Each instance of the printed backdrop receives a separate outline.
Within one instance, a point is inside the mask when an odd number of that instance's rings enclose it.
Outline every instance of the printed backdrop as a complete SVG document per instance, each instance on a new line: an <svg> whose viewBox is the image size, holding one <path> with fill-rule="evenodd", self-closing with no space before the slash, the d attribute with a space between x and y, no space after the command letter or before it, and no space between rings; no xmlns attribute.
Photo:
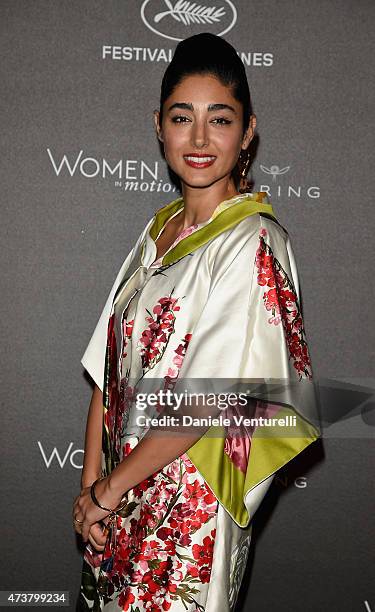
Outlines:
<svg viewBox="0 0 375 612"><path fill-rule="evenodd" d="M1 229L2 399L1 456L2 551L0 565L0 590L68 590L73 611L80 579L81 551L71 524L72 500L79 492L86 418L92 387L79 363L119 268L145 223L157 209L177 196L153 131L152 112L158 105L161 78L178 40L204 30L220 34L235 46L247 70L258 127L251 170L255 191L267 191L279 219L289 230L299 269L305 321L315 376L318 381L324 422L324 439L278 477L255 520L253 545L241 596L242 610L375 612L375 598L370 569L373 565L374 394L373 170L374 150L370 127L374 125L374 3L370 0L267 0L198 0L214 19L195 19L193 3L174 0L1 0L0 5L1 49L1 164L2 218Z"/></svg>

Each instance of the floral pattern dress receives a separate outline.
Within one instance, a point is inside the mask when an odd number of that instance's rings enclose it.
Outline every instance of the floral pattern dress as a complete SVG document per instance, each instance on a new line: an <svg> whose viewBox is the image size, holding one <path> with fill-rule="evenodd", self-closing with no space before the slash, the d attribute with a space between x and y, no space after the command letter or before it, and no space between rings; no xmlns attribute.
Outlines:
<svg viewBox="0 0 375 612"><path fill-rule="evenodd" d="M88 542L84 553L81 587L76 610L144 612L230 612L234 609L246 564L251 538L252 521L244 526L233 518L231 507L222 502L220 493L214 491L187 452L150 476L127 493L128 503L117 519L117 525L109 535L103 552L97 552ZM94 379L106 392L103 423L108 439L103 446L102 473L106 475L129 455L145 434L134 408L134 397L144 381L156 381L164 390L173 389L183 370L185 359L192 347L194 360L199 372L203 372L207 359L200 365L193 340L201 328L207 296L207 278L197 279L196 269L188 274L189 264L202 250L206 259L199 262L200 269L211 265L211 277L219 248L224 246L215 239L205 240L200 248L167 264L168 255L209 225L221 212L250 197L246 194L220 204L208 221L193 225L181 232L165 254L155 261L156 249L155 240L150 237L150 223L123 265L127 273L126 282L121 285L122 271L118 276L91 342L82 361ZM257 233L257 246L253 262L258 288L262 290L262 307L266 324L271 328L281 327L292 368L299 377L311 378L311 366L299 306L298 290L266 243L267 229L277 225L268 219ZM253 429L246 439L248 444L237 446L229 431L223 448L227 460L245 474L252 442ZM271 468L246 499L246 507L255 511L271 483L276 469ZM139 246L142 253L142 265L131 269L132 257ZM160 235L168 221L181 211L179 207L159 228L156 238ZM105 370L107 379L102 383L104 333L105 327ZM189 294L204 306L194 309L192 301L187 299ZM240 372L239 361L232 372ZM220 377L220 365L216 364L217 373ZM229 316L227 334L231 333ZM254 214L253 223L260 224ZM193 369L186 372L196 376Z"/></svg>

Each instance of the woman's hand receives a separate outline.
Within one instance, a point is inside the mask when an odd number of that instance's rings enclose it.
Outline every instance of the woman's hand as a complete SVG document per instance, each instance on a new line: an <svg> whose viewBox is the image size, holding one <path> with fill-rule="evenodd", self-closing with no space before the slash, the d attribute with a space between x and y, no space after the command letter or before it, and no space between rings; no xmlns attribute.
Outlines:
<svg viewBox="0 0 375 612"><path fill-rule="evenodd" d="M107 516L98 523L91 525L88 538L94 549L101 553L104 549L107 536L107 532L105 529L109 520L109 516ZM101 474L87 475L83 469L81 481L81 490L87 487L91 487L92 483L99 478L100 478ZM73 524L75 528L81 524L74 520ZM80 498L78 496L75 501L76 501Z"/></svg>
<svg viewBox="0 0 375 612"><path fill-rule="evenodd" d="M88 538L94 549L99 552L103 551L105 547L105 543L107 539L107 535L108 531L107 530L108 516L99 523L91 525ZM104 523L104 526L101 524Z"/></svg>
<svg viewBox="0 0 375 612"><path fill-rule="evenodd" d="M103 532L101 525L98 521L108 522L109 512L101 509L92 502L90 491L90 486L82 488L79 496L76 497L73 504L73 518L75 531L81 535L84 542L90 541L96 549L103 550L107 532ZM108 483L108 478L104 478L96 483L95 488L95 494L100 504L108 508L115 509L119 504L122 497L109 490Z"/></svg>

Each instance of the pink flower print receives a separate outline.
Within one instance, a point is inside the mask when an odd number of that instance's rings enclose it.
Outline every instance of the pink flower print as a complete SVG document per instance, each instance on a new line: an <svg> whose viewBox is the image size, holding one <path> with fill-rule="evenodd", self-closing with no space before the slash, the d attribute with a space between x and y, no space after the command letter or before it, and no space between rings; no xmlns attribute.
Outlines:
<svg viewBox="0 0 375 612"><path fill-rule="evenodd" d="M169 378L174 378L177 376L178 372L178 368L175 368L169 367L165 378L171 379Z"/></svg>
<svg viewBox="0 0 375 612"><path fill-rule="evenodd" d="M154 367L157 362L161 359L167 345L170 335L174 332L175 318L175 313L181 308L177 304L178 298L174 298L170 296L160 298L153 309L153 314L149 313L151 315L145 319L149 324L148 328L143 331L137 345L137 349L140 353L143 370L148 370Z"/></svg>
<svg viewBox="0 0 375 612"><path fill-rule="evenodd" d="M143 579L143 573L141 570L137 570L132 573L132 582L136 583L137 584L141 583Z"/></svg>
<svg viewBox="0 0 375 612"><path fill-rule="evenodd" d="M257 280L259 286L268 286L269 290L263 293L263 301L266 309L273 314L267 321L271 324L278 325L281 321L284 329L290 357L300 379L304 376L308 378L312 378L310 357L305 335L302 317L297 295L293 284L285 271L273 253L272 249L265 241L261 232L259 236L259 246L256 252L255 261L258 273Z"/></svg>
<svg viewBox="0 0 375 612"><path fill-rule="evenodd" d="M171 609L177 600L183 605L187 601L192 603L197 592L194 583L207 583L210 579L215 529L206 530L200 536L200 529L216 516L218 502L205 481L195 476L197 471L185 453L184 460L180 457L135 487L132 496L138 500L129 504L129 514L124 524L119 516L117 526L117 547L112 567L107 567L111 551L107 550L104 558L107 564L103 577L103 585L107 588L106 593L110 596L116 591L122 591L118 600L127 611L132 612L134 602L138 601L143 610L154 612ZM124 443L124 452L129 453L133 447L133 440ZM187 496L183 497L185 489L189 490Z"/></svg>
<svg viewBox="0 0 375 612"><path fill-rule="evenodd" d="M194 473L197 471L195 466L194 465L191 461L189 457L185 452L181 457L183 459L185 466L185 468L186 472L190 473Z"/></svg>
<svg viewBox="0 0 375 612"><path fill-rule="evenodd" d="M191 333L187 333L184 337L182 342L179 344L175 350L175 355L173 358L173 363L177 368L178 372L181 369L182 365L189 343L191 340L192 335Z"/></svg>
<svg viewBox="0 0 375 612"><path fill-rule="evenodd" d="M164 469L165 473L173 480L177 483L180 481L180 464L179 460L176 460L172 462L165 468Z"/></svg>
<svg viewBox="0 0 375 612"><path fill-rule="evenodd" d="M234 416L241 417L239 416L247 417L249 411L248 406L245 407L239 404L228 407L226 411L225 416L230 419L231 425L225 427L225 438L224 451L228 456L234 465L245 474L247 470L248 462L253 434L257 425L235 425ZM252 399L254 407L254 419L261 417L266 418L272 418L282 408L278 405Z"/></svg>
<svg viewBox="0 0 375 612"><path fill-rule="evenodd" d="M175 367L168 367L167 373L164 377L164 390L168 389L173 390L187 350L190 341L192 337L192 333L187 333L182 340L175 350L175 354L172 361Z"/></svg>
<svg viewBox="0 0 375 612"><path fill-rule="evenodd" d="M93 568L99 567L101 565L102 557L102 553L95 550L90 542L89 542L85 549L84 556L85 561L90 564Z"/></svg>
<svg viewBox="0 0 375 612"><path fill-rule="evenodd" d="M246 473L248 461L249 451L250 450L251 438L247 436L246 431L242 438L237 435L232 436L228 434L225 439L224 451L228 456L231 460L233 464L237 467L244 473Z"/></svg>
<svg viewBox="0 0 375 612"><path fill-rule="evenodd" d="M126 354L126 352L124 355L124 350L126 347L128 341L131 337L133 329L134 323L134 319L127 321L126 317L124 317L122 321L122 333L124 341L123 342L123 356L127 355Z"/></svg>
<svg viewBox="0 0 375 612"><path fill-rule="evenodd" d="M174 358L173 359L173 364L177 366L177 371L181 368L183 360L183 356L181 355L176 354Z"/></svg>
<svg viewBox="0 0 375 612"><path fill-rule="evenodd" d="M199 573L199 570L197 566L189 563L187 565L187 571L189 575L195 578L198 577Z"/></svg>
<svg viewBox="0 0 375 612"><path fill-rule="evenodd" d="M157 540L150 540L152 541L142 542L139 554L134 557L135 561L140 563L141 567L148 570L148 562L159 558L160 552L160 546ZM142 560L143 561L147 562L142 564Z"/></svg>
<svg viewBox="0 0 375 612"><path fill-rule="evenodd" d="M131 549L131 538L125 529L121 529L120 532L117 537L118 538L119 554L122 560L127 560L129 557Z"/></svg>
<svg viewBox="0 0 375 612"><path fill-rule="evenodd" d="M178 242L192 233L198 228L198 224L194 224L182 230L180 233L176 238L172 244L169 250L173 250L171 249L178 244ZM159 258L162 259L162 258L163 257Z"/></svg>
<svg viewBox="0 0 375 612"><path fill-rule="evenodd" d="M130 321L126 321L126 311L124 311L121 325L122 327L122 343L120 359L120 377L123 378L123 361L127 355L127 351L126 350L133 332L134 318Z"/></svg>
<svg viewBox="0 0 375 612"><path fill-rule="evenodd" d="M174 248L178 243L181 240L189 235L198 228L199 224L196 224L184 229L176 238L170 247L169 246L168 252ZM162 265L162 260L166 253L163 254L163 255L153 262L152 267L158 267Z"/></svg>

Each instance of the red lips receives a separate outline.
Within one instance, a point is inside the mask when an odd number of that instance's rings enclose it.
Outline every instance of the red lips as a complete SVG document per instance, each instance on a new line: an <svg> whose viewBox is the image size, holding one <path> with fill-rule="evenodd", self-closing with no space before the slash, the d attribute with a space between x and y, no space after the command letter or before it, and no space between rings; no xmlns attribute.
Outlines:
<svg viewBox="0 0 375 612"><path fill-rule="evenodd" d="M196 153L192 152L194 153L189 153L184 155L184 157L216 157L216 156L206 153Z"/></svg>
<svg viewBox="0 0 375 612"><path fill-rule="evenodd" d="M190 166L196 168L205 168L210 166L216 161L216 156L213 156L206 153L190 153L183 156L186 163Z"/></svg>

